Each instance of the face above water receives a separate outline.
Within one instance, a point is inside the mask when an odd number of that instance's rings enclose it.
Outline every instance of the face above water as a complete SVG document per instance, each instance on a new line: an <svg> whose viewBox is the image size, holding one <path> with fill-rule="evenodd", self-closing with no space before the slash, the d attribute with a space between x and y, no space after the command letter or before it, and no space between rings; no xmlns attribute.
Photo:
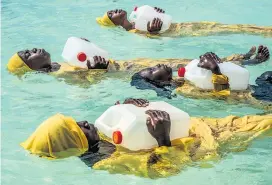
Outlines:
<svg viewBox="0 0 272 185"><path fill-rule="evenodd" d="M117 9L115 10L111 10L107 12L107 14L110 19L114 24L118 26L122 24L124 21L125 20L127 19L127 12L121 9Z"/></svg>
<svg viewBox="0 0 272 185"><path fill-rule="evenodd" d="M89 151L93 152L97 152L99 149L99 148L98 144L100 139L99 137L97 128L92 124L90 124L86 121L80 121L82 122L77 122L78 126L81 128L85 135L88 141L89 147Z"/></svg>
<svg viewBox="0 0 272 185"><path fill-rule="evenodd" d="M30 68L33 70L37 70L37 71L44 68L49 68L51 65L51 61L50 54L43 49L32 48L34 49L30 50L19 51L18 54L20 57L28 66Z"/></svg>
<svg viewBox="0 0 272 185"><path fill-rule="evenodd" d="M143 77L152 81L171 81L172 79L172 68L167 66L163 64L159 64L154 67L147 68L141 71L140 72L139 74Z"/></svg>

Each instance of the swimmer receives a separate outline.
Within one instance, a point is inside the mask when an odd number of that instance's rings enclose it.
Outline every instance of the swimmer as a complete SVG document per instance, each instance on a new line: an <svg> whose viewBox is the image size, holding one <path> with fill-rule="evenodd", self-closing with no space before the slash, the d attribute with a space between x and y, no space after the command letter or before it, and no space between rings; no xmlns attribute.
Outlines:
<svg viewBox="0 0 272 185"><path fill-rule="evenodd" d="M111 10L105 13L103 17L99 17L96 19L97 23L103 26L114 27L119 26L123 28L127 31L140 34L140 35L144 35L149 36L156 35L164 37L175 37L198 36L203 36L223 34L240 34L261 35L271 37L272 35L272 26L262 26L239 24L234 24L232 25L213 22L199 22L177 23L172 23L169 29L162 33L159 33L162 27L163 23L159 18L154 18L153 22L148 22L147 25L148 35L146 32L140 31L135 29L135 24L129 21L127 17L127 11L120 9L114 9L116 10ZM155 7L156 12L165 13L165 11L159 8Z"/></svg>
<svg viewBox="0 0 272 185"><path fill-rule="evenodd" d="M149 178L162 178L178 174L189 164L193 162L200 162L216 159L220 159L222 153L233 152L239 152L245 150L252 140L260 135L271 134L272 122L272 115L256 115L240 117L234 116L230 116L223 118L199 118L191 117L188 137L170 141L171 118L167 112L156 110L146 110L148 117L146 121L147 130L158 143L158 147L149 150L139 151L130 151L118 145L114 145L111 139L104 136L94 125L84 121L77 122L71 117L65 116L61 114L57 114L44 121L26 141L20 145L32 154L49 159L61 159L74 156L78 156L86 164L96 170L105 170L111 173L128 174ZM145 107L149 104L148 100L128 98L124 103L132 104L139 107Z"/></svg>
<svg viewBox="0 0 272 185"><path fill-rule="evenodd" d="M87 81L89 85L95 81L96 77L100 77L102 72L108 68L109 63L110 62L99 56L94 56L92 64L88 59L87 64L88 69L83 69L72 66L65 62L59 63L51 61L51 56L46 50L42 49L33 48L31 51L27 49L16 53L11 57L7 65L7 68L9 72L16 75L20 77L28 72L37 71L35 72L49 73L54 76L58 77L58 79L64 79L67 83L72 84L77 84L81 85L81 84L85 85L87 83L81 83ZM100 71L96 69L102 69Z"/></svg>
<svg viewBox="0 0 272 185"><path fill-rule="evenodd" d="M217 64L223 61L215 54L211 52L209 52L199 57L200 59L198 66L205 69L210 70L213 74L212 79L211 79L214 85L214 90L212 91L199 89L189 82L181 78L177 79L173 79L172 68L168 66L163 64L159 64L154 67L150 67L142 70L138 72L133 75L131 81L131 85L136 87L137 89L146 90L148 89L153 90L160 96L168 98L171 98L176 95L171 92L175 89L177 93L187 97L196 98L216 98L223 99L231 103L238 102L250 104L255 107L267 110L272 110L272 81L271 83L272 73L270 72L266 72L263 74L256 80L257 86L249 86L248 90L242 91L230 91L228 77L222 74ZM270 55L262 54L255 57L255 60L259 60L262 61L268 59Z"/></svg>
<svg viewBox="0 0 272 185"><path fill-rule="evenodd" d="M40 49L34 48L31 50L26 50L20 51L13 55L9 62L7 67L10 72L15 72L21 70L22 70L31 71L29 70L44 72L54 72L60 70L62 66L61 64L54 62L51 61L51 57L49 53L43 49ZM98 56L93 56L94 61L95 62L91 64L89 60L87 62L88 69L107 69L109 62L104 59L102 59Z"/></svg>

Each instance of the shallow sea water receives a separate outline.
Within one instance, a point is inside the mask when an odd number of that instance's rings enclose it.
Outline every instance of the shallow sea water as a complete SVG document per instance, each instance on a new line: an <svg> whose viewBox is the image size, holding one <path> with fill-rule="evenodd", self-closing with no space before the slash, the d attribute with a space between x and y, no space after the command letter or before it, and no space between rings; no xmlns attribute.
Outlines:
<svg viewBox="0 0 272 185"><path fill-rule="evenodd" d="M128 97L146 98L151 101L160 100L153 91L140 91L129 85L128 81L109 77L103 81L86 89L70 85L51 76L43 74L28 74L21 80L9 74L5 67L10 56L19 50L36 47L42 47L50 52L53 61L62 61L61 52L67 38L71 36L85 37L107 50L113 59L131 59L140 57L159 58L196 58L207 51L212 51L223 57L235 53L244 53L253 45L263 44L272 49L272 39L258 36L242 35L232 35L200 37L149 39L128 33L120 29L103 29L96 24L95 18L101 15L107 10L121 8L131 11L135 5L147 4L161 7L173 16L175 22L190 21L213 21L225 23L234 23L253 24L271 26L271 1L238 0L234 1L213 0L205 1L197 0L163 1L157 2L153 0L146 1L118 0L93 1L89 0L63 0L49 1L41 0L37 1L25 0L2 0L2 29L1 67L1 98L2 102L1 138L1 157L2 161L1 178L2 184L13 185L21 184L58 185L90 184L94 185L107 184L115 185L174 184L237 184L241 185L254 184L271 184L272 162L271 156L272 148L271 138L255 140L245 152L229 154L219 162L213 164L213 168L206 168L188 167L178 175L164 179L153 180L141 178L130 175L112 175L105 171L96 171L89 168L77 158L55 161L47 161L30 155L20 147L19 143L25 140L43 120L58 112L72 116L78 120L87 120L92 122L110 106L118 100L123 100ZM192 116L200 116L221 117L229 115L242 115L259 113L263 111L244 105L228 105L221 101L201 100L190 99L179 96L171 100L162 99L188 112ZM251 74L250 83L254 84L255 79L264 72L272 69L271 60L261 65L247 67Z"/></svg>

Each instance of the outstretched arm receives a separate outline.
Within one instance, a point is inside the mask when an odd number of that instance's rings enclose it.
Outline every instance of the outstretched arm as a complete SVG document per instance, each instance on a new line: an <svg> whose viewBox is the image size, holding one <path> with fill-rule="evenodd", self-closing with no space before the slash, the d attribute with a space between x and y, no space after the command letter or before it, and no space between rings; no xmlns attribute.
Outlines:
<svg viewBox="0 0 272 185"><path fill-rule="evenodd" d="M261 45L258 48L257 55L256 53L256 48L254 45L246 54L236 54L220 59L223 61L236 63L242 65L254 65L259 64L268 60L270 56L269 50L268 47ZM255 55L255 53L256 55L254 58L251 57Z"/></svg>
<svg viewBox="0 0 272 185"><path fill-rule="evenodd" d="M268 60L270 57L269 49L266 46L260 45L258 48L257 54L256 54L255 58L251 59L250 58L246 59L241 62L244 65L254 65L262 63Z"/></svg>
<svg viewBox="0 0 272 185"><path fill-rule="evenodd" d="M248 60L252 57L252 56L256 54L256 47L254 46L245 54L234 54L220 59L224 62L232 62L240 64L243 62L241 61Z"/></svg>

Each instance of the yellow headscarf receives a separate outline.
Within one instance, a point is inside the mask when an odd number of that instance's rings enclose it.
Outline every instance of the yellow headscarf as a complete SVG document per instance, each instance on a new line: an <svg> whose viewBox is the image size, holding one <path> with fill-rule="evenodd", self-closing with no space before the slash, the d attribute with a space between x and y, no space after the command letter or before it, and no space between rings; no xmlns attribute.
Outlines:
<svg viewBox="0 0 272 185"><path fill-rule="evenodd" d="M85 135L74 119L71 117L67 117L61 114L57 114L44 121L36 130L25 142L21 143L21 145L24 149L28 150L33 154L39 155L40 157L44 157L50 159L57 159L66 158L72 156L80 156L88 150L88 141Z"/></svg>
<svg viewBox="0 0 272 185"><path fill-rule="evenodd" d="M96 18L97 23L103 26L107 26L112 27L116 26L110 19L107 14L106 12L103 16L104 17L100 17Z"/></svg>
<svg viewBox="0 0 272 185"><path fill-rule="evenodd" d="M13 55L10 59L7 65L7 68L9 72L14 73L19 73L19 72L21 73L31 71L31 70L19 56L17 53Z"/></svg>

